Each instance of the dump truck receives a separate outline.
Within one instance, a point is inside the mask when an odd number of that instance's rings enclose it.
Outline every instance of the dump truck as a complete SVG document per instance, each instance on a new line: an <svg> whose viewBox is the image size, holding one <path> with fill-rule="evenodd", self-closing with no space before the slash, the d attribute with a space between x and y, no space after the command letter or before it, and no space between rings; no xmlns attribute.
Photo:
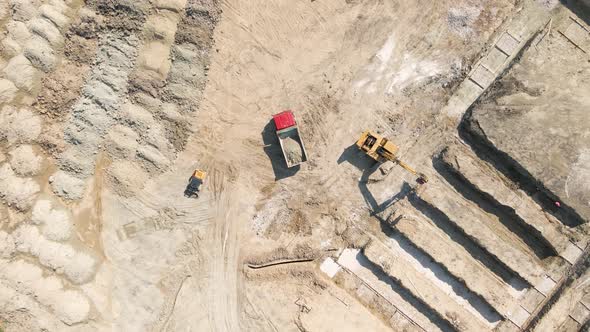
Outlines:
<svg viewBox="0 0 590 332"><path fill-rule="evenodd" d="M417 177L417 182L421 184L428 182L428 178L423 173L419 173L407 164L397 158L396 154L399 149L395 144L384 137L372 131L368 130L361 134L360 138L356 142L357 147L366 153L370 157L378 162L392 161Z"/></svg>
<svg viewBox="0 0 590 332"><path fill-rule="evenodd" d="M307 153L292 111L286 110L273 116L274 123L276 128L276 134L288 168L296 166L307 161Z"/></svg>
<svg viewBox="0 0 590 332"><path fill-rule="evenodd" d="M199 193L201 186L203 183L205 179L207 174L205 171L199 169L195 169L188 181L188 184L186 188L184 193L185 197L190 198L194 196L197 198L199 197Z"/></svg>

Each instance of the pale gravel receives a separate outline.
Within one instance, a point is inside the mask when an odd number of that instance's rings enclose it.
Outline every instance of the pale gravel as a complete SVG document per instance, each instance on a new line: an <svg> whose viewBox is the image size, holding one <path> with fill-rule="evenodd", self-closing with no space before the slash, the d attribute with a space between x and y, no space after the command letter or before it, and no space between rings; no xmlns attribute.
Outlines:
<svg viewBox="0 0 590 332"><path fill-rule="evenodd" d="M83 252L78 252L70 245L48 240L41 234L36 226L30 225L22 225L13 234L15 240L16 248L19 252L30 254L38 258L41 265L52 269L58 273L63 274L74 284L84 284L92 279L96 271L96 260L90 255Z"/></svg>
<svg viewBox="0 0 590 332"><path fill-rule="evenodd" d="M18 260L5 263L0 261L0 276L5 280L20 293L29 296L44 305L52 309L60 320L66 324L70 325L82 322L88 319L90 311L90 305L89 301L80 291L76 290L65 289L61 280L57 277L52 275L44 277L42 269L32 264L22 260Z"/></svg>
<svg viewBox="0 0 590 332"><path fill-rule="evenodd" d="M51 214L47 218L47 220L42 228L43 233L47 239L54 241L64 241L69 239L71 235L72 229L72 224L69 217L67 212L62 210L52 210Z"/></svg>
<svg viewBox="0 0 590 332"><path fill-rule="evenodd" d="M40 190L39 185L33 180L29 178L21 178L17 176L10 166L11 165L4 163L0 168L0 198L4 199L9 206L12 206L21 211L26 211L32 206L33 202Z"/></svg>
<svg viewBox="0 0 590 332"><path fill-rule="evenodd" d="M16 86L10 81L6 79L0 78L0 104L4 104L11 103L15 97L18 90Z"/></svg>
<svg viewBox="0 0 590 332"><path fill-rule="evenodd" d="M15 243L13 237L9 234L3 231L0 231L0 258L9 258L14 254L15 250Z"/></svg>
<svg viewBox="0 0 590 332"><path fill-rule="evenodd" d="M31 92L35 87L37 83L40 79L40 73L25 56L21 55L17 55L10 59L8 63L3 70L4 76L14 83L17 88L25 90Z"/></svg>
<svg viewBox="0 0 590 332"><path fill-rule="evenodd" d="M84 193L85 189L85 182L82 180L70 174L63 171L56 171L49 179L53 192L57 195L66 199L74 200L81 199Z"/></svg>
<svg viewBox="0 0 590 332"><path fill-rule="evenodd" d="M9 12L9 7L7 2L3 1L1 2L0 3L0 20L2 20L4 19L8 16Z"/></svg>
<svg viewBox="0 0 590 332"><path fill-rule="evenodd" d="M25 108L18 110L11 106L4 106L0 112L0 140L6 140L11 145L17 143L29 143L37 139L41 132L42 126L42 121L39 116L38 116L31 111ZM22 124L28 124L25 126Z"/></svg>
<svg viewBox="0 0 590 332"><path fill-rule="evenodd" d="M38 200L34 207L31 220L34 224L42 226L42 234L48 239L54 241L64 241L69 239L71 235L73 227L70 217L66 210L52 208L51 202L44 200Z"/></svg>
<svg viewBox="0 0 590 332"><path fill-rule="evenodd" d="M39 225L43 224L45 221L46 216L50 213L51 209L51 202L47 200L38 200L35 204L33 208L31 219L31 220L34 224Z"/></svg>
<svg viewBox="0 0 590 332"><path fill-rule="evenodd" d="M9 152L10 158L10 163L13 169L18 175L23 176L30 176L37 175L41 169L43 158L36 153L31 145L22 145Z"/></svg>

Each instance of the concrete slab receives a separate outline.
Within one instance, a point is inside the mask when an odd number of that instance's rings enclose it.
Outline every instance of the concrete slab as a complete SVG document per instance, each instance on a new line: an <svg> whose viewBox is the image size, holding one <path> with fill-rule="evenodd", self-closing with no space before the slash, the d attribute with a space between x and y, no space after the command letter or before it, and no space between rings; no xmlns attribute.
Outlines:
<svg viewBox="0 0 590 332"><path fill-rule="evenodd" d="M389 324L390 322L390 326L394 327L400 331L416 332L420 332L424 331L423 329L416 325L407 318L401 312L397 311L391 318Z"/></svg>
<svg viewBox="0 0 590 332"><path fill-rule="evenodd" d="M556 264L552 264L548 267L547 274L551 279L557 282L564 278L569 270L570 266L569 264L565 263L563 259L560 260L562 261Z"/></svg>
<svg viewBox="0 0 590 332"><path fill-rule="evenodd" d="M509 56L514 54L518 49L519 47L520 41L507 32L506 32L502 34L502 35L496 43L495 46L502 52Z"/></svg>
<svg viewBox="0 0 590 332"><path fill-rule="evenodd" d="M501 69L508 58L509 57L497 48L495 46L488 54L481 63L482 67L483 66L491 72L494 73L498 72L500 68Z"/></svg>
<svg viewBox="0 0 590 332"><path fill-rule="evenodd" d="M574 243L580 248L585 248L589 245L590 241L590 238L583 237L579 239ZM588 228L586 225L586 229ZM580 228L582 228L581 226Z"/></svg>
<svg viewBox="0 0 590 332"><path fill-rule="evenodd" d="M468 80L462 84L460 89L453 97L460 99L465 107L469 107L481 94L483 92L482 88L472 81Z"/></svg>
<svg viewBox="0 0 590 332"><path fill-rule="evenodd" d="M545 296L535 289L531 288L526 293L523 297L520 302L521 306L530 313L534 313L533 312L545 298Z"/></svg>
<svg viewBox="0 0 590 332"><path fill-rule="evenodd" d="M552 289L556 286L556 282L551 279L550 277L546 276L545 276L543 280L540 282L534 285L534 288L538 290L543 295L547 296L551 293Z"/></svg>
<svg viewBox="0 0 590 332"><path fill-rule="evenodd" d="M504 321L496 327L495 331L498 332L517 332L521 329L509 320L506 320Z"/></svg>
<svg viewBox="0 0 590 332"><path fill-rule="evenodd" d="M477 67L470 76L470 79L479 86L483 89L485 89L494 81L495 77L495 75L483 66L482 65L478 65Z"/></svg>
<svg viewBox="0 0 590 332"><path fill-rule="evenodd" d="M574 44L588 54L588 43L590 38L590 34L578 23L572 20L572 23L562 32L564 36Z"/></svg>
<svg viewBox="0 0 590 332"><path fill-rule="evenodd" d="M480 96L483 91L483 89L471 80L467 79L461 83L456 93L452 96L447 104L443 109L443 113L454 118L459 119L476 99Z"/></svg>
<svg viewBox="0 0 590 332"><path fill-rule="evenodd" d="M581 325L583 325L590 316L590 309L589 309L584 305L580 302L578 302L570 313L570 317L575 320L575 321Z"/></svg>
<svg viewBox="0 0 590 332"><path fill-rule="evenodd" d="M416 217L421 213L414 211L411 219L401 219L396 223L395 228L419 248L425 251L437 262L447 268L450 273L463 280L468 288L481 296L497 311L505 317L517 304L516 298L512 297L516 294L511 294L511 288L500 280L489 270L474 258L466 249L455 242L449 236L439 229L429 219Z"/></svg>
<svg viewBox="0 0 590 332"><path fill-rule="evenodd" d="M530 315L525 309L519 306L510 316L509 318L511 322L512 322L519 327L522 327L529 317Z"/></svg>
<svg viewBox="0 0 590 332"><path fill-rule="evenodd" d="M581 255L582 255L583 251L573 243L569 243L569 244L565 249L565 250L560 253L560 256L573 265Z"/></svg>
<svg viewBox="0 0 590 332"><path fill-rule="evenodd" d="M559 327L559 331L579 331L580 327L580 324L573 319L569 315L564 322Z"/></svg>
<svg viewBox="0 0 590 332"><path fill-rule="evenodd" d="M360 250L358 249L345 249L341 254L338 259L338 264L345 267L353 272L356 272L362 269L362 267L357 258L360 254Z"/></svg>
<svg viewBox="0 0 590 332"><path fill-rule="evenodd" d="M331 257L329 257L324 260L320 267L320 270L330 277L331 278L332 278L338 273L341 268Z"/></svg>

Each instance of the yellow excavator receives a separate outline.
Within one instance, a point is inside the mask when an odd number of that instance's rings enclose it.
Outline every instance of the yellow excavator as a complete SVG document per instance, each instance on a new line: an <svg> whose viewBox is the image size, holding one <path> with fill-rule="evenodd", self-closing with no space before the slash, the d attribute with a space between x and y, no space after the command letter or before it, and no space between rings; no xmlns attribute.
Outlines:
<svg viewBox="0 0 590 332"><path fill-rule="evenodd" d="M416 181L420 184L428 183L428 178L422 173L417 172L411 167L396 157L397 150L399 150L397 146L386 138L372 131L368 130L363 132L356 144L356 145L370 157L378 162L392 161L411 173L418 177Z"/></svg>

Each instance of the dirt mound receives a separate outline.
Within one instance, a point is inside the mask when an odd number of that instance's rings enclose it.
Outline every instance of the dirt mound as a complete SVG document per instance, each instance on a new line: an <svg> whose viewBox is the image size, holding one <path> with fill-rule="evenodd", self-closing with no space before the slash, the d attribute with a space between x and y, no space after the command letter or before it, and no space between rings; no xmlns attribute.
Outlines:
<svg viewBox="0 0 590 332"><path fill-rule="evenodd" d="M283 139L283 145L285 152L287 160L292 164L296 164L302 162L303 158L303 153L302 148L299 142L295 139L291 137L286 137L288 138Z"/></svg>

